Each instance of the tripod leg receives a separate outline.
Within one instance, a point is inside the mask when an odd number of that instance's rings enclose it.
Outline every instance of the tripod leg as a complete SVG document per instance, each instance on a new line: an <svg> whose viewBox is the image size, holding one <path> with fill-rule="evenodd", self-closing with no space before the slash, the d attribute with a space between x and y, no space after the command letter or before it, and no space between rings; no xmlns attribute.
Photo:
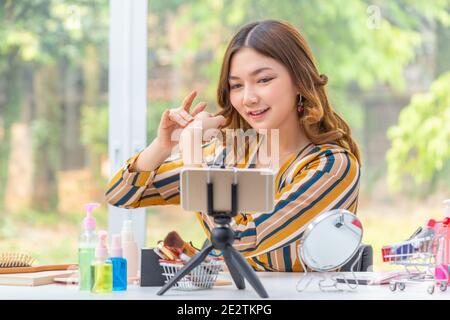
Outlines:
<svg viewBox="0 0 450 320"><path fill-rule="evenodd" d="M225 258L225 262L228 268L233 280L235 284L238 289L245 289L245 282L243 276L240 274L239 269L234 260L233 257L229 251L227 246L223 252L224 258Z"/></svg>
<svg viewBox="0 0 450 320"><path fill-rule="evenodd" d="M256 291L260 297L264 298L268 298L268 295L266 291L261 282L257 276L255 271L251 267L245 259L235 248L230 245L225 249L228 249L237 265L240 267L245 278Z"/></svg>
<svg viewBox="0 0 450 320"><path fill-rule="evenodd" d="M176 283L191 271L203 261L207 256L214 246L210 245L202 250L198 254L191 258L184 267L180 269L178 273L173 276L161 289L157 294L158 295L162 295Z"/></svg>

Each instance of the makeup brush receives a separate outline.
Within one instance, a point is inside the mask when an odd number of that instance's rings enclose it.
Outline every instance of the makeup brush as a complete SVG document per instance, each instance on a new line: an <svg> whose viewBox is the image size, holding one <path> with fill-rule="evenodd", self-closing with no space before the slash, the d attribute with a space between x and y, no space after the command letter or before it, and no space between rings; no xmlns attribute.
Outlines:
<svg viewBox="0 0 450 320"><path fill-rule="evenodd" d="M28 273L35 272L43 271L66 270L72 270L78 267L76 264L64 264L50 265L32 266L36 259L31 256L26 254L16 253L0 253L0 274Z"/></svg>
<svg viewBox="0 0 450 320"><path fill-rule="evenodd" d="M172 247L181 249L183 253L190 257L192 257L199 252L198 251L197 249L196 249L190 244L184 241L179 234L175 231L170 231L167 235L164 240L164 245L168 247Z"/></svg>
<svg viewBox="0 0 450 320"><path fill-rule="evenodd" d="M168 233L163 242L163 247L173 249L178 249L187 256L191 258L197 254L200 251L192 246L194 245L188 243L183 240L179 234L175 230ZM213 282L217 274L217 270L213 266L205 265L202 263L196 267L197 271L191 272L186 276L193 285L201 287L203 282ZM208 256L204 262L210 262Z"/></svg>
<svg viewBox="0 0 450 320"><path fill-rule="evenodd" d="M159 241L157 245L157 249L159 253L160 253L165 257L164 259L171 261L177 260L178 255L179 254L175 252L168 247L164 245L163 241Z"/></svg>

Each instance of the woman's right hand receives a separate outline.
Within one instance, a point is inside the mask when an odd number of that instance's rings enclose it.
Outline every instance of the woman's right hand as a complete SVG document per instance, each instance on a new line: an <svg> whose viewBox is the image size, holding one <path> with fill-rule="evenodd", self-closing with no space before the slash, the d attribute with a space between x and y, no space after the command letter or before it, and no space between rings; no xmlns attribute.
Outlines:
<svg viewBox="0 0 450 320"><path fill-rule="evenodd" d="M201 112L206 108L207 104L206 102L201 102L197 104L191 114L189 111L195 98L197 94L197 91L192 91L183 101L182 106L178 108L169 109L164 111L161 118L159 126L158 131L157 139L159 144L162 148L171 150L175 146L180 142L172 136L174 132L179 129L184 129L187 125L193 121L195 116Z"/></svg>

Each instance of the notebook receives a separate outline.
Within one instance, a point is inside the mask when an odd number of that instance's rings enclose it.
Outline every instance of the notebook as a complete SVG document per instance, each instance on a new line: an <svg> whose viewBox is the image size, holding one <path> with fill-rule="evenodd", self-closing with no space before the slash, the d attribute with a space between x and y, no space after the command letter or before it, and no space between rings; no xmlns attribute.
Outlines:
<svg viewBox="0 0 450 320"><path fill-rule="evenodd" d="M37 286L55 283L54 278L68 277L74 274L74 270L63 270L61 271L45 271L30 273L4 274L0 274L0 285L17 286Z"/></svg>

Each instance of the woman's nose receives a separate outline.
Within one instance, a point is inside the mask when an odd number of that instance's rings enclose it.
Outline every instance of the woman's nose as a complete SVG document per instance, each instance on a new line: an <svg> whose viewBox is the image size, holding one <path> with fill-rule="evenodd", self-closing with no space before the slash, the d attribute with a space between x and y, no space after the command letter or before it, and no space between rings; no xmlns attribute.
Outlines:
<svg viewBox="0 0 450 320"><path fill-rule="evenodd" d="M258 101L258 99L255 93L252 89L247 87L244 91L243 102L244 105L246 105L250 106L256 104Z"/></svg>

